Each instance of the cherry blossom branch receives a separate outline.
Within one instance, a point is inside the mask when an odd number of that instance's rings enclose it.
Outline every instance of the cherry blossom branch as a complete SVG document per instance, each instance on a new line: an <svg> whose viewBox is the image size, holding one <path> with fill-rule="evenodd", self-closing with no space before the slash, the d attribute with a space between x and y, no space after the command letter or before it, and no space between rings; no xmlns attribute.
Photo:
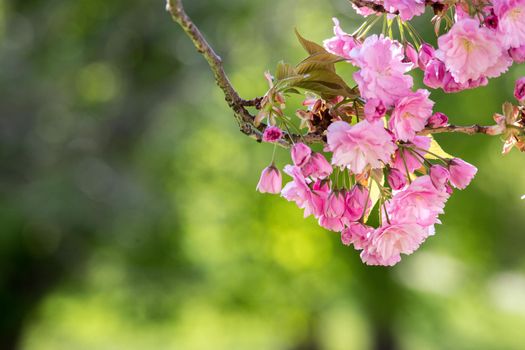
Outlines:
<svg viewBox="0 0 525 350"><path fill-rule="evenodd" d="M367 0L349 0L355 7L360 8L368 8L372 10L377 13L384 13L395 14L395 15L399 14L399 11L390 12L385 9L383 5ZM426 0L425 3L426 6L431 6L435 12L443 9L445 5L430 0Z"/></svg>
<svg viewBox="0 0 525 350"><path fill-rule="evenodd" d="M259 107L262 98L258 97L251 100L245 100L241 98L230 81L224 69L222 60L216 53L206 40L198 28L186 13L182 4L182 0L167 0L166 5L166 9L169 13L175 22L179 24L191 40L198 52L202 54L208 63L214 75L217 84L224 93L225 99L229 106L233 111L241 132L255 139L260 142L262 139L262 134L266 126L262 124L257 127L254 122L255 118L245 107ZM449 125L444 127L432 128L427 128L418 133L422 135L444 133L461 133L471 135L476 134L499 135L503 132L497 125L491 126L483 126L477 125L465 126ZM285 138L279 141L279 144L284 147L289 147L295 142L303 142L308 144L321 143L325 142L323 135L319 134L311 133L306 135L286 134ZM350 0L359 7L368 7L380 11L373 6L381 6L365 0Z"/></svg>
<svg viewBox="0 0 525 350"><path fill-rule="evenodd" d="M433 128L426 128L418 134L423 135L443 133L461 133L470 135L479 134L484 134L494 136L503 134L504 128L498 125L487 126L483 126L476 124L475 125L467 126L449 125L441 127Z"/></svg>

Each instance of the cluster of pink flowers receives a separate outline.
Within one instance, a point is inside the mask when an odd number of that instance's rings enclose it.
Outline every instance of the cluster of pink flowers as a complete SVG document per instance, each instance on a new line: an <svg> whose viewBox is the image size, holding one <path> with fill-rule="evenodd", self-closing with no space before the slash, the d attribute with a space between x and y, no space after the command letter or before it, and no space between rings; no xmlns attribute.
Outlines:
<svg viewBox="0 0 525 350"><path fill-rule="evenodd" d="M415 45L382 35L354 36L343 31L338 21L334 19L334 37L324 41L324 48L358 68L353 77L360 94L360 98L348 102L342 95L330 101L309 97L304 104L309 110L297 113L310 132L318 131L312 123L316 116L329 119L321 131L325 142L323 153L314 151L304 143L294 143L291 152L292 164L284 166L284 171L292 179L282 187L281 173L273 164L264 170L257 187L260 192L279 194L304 210L304 217L313 216L323 228L340 233L342 243L361 251L361 259L365 264L390 266L399 262L402 254L411 254L430 236L435 234L435 225L440 223L439 216L444 213L445 204L455 189L465 189L475 176L477 168L463 160L435 151L435 140L426 133L425 128L440 128L448 126L448 117L442 113L433 111L434 103L430 98L430 90L416 89L410 71L417 68L424 72L424 83L428 88L456 92L484 85L507 70L514 62L525 62L525 0L495 0L490 3L476 0L476 13L471 16L461 1L451 5L435 1L444 12L454 5L454 23L449 30L438 38L436 48L426 42ZM380 7L404 22L422 14L429 2L422 0L372 0ZM268 126L262 138L266 142L277 142L286 135L277 126ZM524 77L516 83L515 96L521 103L525 103L525 82ZM357 9L362 16L379 15L368 6ZM377 214L379 224L373 227L367 221L373 213ZM497 124L511 123L500 115ZM355 112L337 112L346 106Z"/></svg>

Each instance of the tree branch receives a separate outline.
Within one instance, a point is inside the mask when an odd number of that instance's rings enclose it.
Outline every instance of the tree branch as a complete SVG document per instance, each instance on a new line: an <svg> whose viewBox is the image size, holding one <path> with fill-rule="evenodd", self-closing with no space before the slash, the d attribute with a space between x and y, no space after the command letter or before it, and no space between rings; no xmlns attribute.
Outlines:
<svg viewBox="0 0 525 350"><path fill-rule="evenodd" d="M202 54L208 63L214 75L217 84L224 93L225 99L229 106L233 111L241 131L245 134L261 142L263 132L265 127L264 123L257 127L254 122L255 117L244 107L258 107L262 99L260 97L250 100L245 100L241 98L231 83L224 69L223 62L206 40L201 32L186 13L182 4L182 0L167 0L166 5L166 9L170 14L173 20L180 25L191 40L198 52ZM491 126L482 126L478 125L464 126L449 125L444 127L434 128L427 128L417 134L422 135L444 133L460 133L472 135L477 134L498 135L502 133L497 125ZM289 147L295 142L304 142L308 144L320 143L324 143L324 137L320 134L311 133L306 135L286 134L285 138L279 141L279 144L284 147ZM373 9L378 12L386 12L382 6L366 0L349 0L359 7L368 7Z"/></svg>

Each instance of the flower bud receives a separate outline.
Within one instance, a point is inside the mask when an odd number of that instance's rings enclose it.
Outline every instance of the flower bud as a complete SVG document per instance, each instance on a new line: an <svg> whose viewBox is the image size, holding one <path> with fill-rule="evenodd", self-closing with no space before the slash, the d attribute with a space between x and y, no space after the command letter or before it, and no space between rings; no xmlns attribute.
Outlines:
<svg viewBox="0 0 525 350"><path fill-rule="evenodd" d="M459 189L465 189L470 183L474 177L477 172L477 168L470 164L458 158L454 158L450 163L449 167L450 179L451 184L455 187Z"/></svg>
<svg viewBox="0 0 525 350"><path fill-rule="evenodd" d="M525 45L523 45L521 46L516 48L512 48L509 50L509 54L514 61L515 62L519 64L520 63L524 63L525 61Z"/></svg>
<svg viewBox="0 0 525 350"><path fill-rule="evenodd" d="M292 147L291 154L292 160L295 165L300 167L307 163L309 161L311 154L311 150L306 144L302 143L297 143Z"/></svg>
<svg viewBox="0 0 525 350"><path fill-rule="evenodd" d="M387 179L389 184L393 190L400 190L405 187L407 183L407 179L405 174L404 174L399 170L395 168L392 168L389 174Z"/></svg>
<svg viewBox="0 0 525 350"><path fill-rule="evenodd" d="M263 134L262 140L265 142L275 142L281 139L281 138L283 134L282 130L276 126L267 126Z"/></svg>
<svg viewBox="0 0 525 350"><path fill-rule="evenodd" d="M267 193L276 194L280 193L282 186L282 177L280 172L275 166L271 165L263 169L259 182L255 189L261 193Z"/></svg>
<svg viewBox="0 0 525 350"><path fill-rule="evenodd" d="M441 191L444 189L449 179L450 175L449 171L444 167L440 165L433 165L430 169L430 177L433 184L435 188Z"/></svg>
<svg viewBox="0 0 525 350"><path fill-rule="evenodd" d="M325 215L330 218L341 218L345 211L345 192L336 190L330 193L326 201L325 208Z"/></svg>
<svg viewBox="0 0 525 350"><path fill-rule="evenodd" d="M369 199L369 192L367 188L359 185L355 185L346 195L346 208L344 216L347 222L358 221L365 213L365 204L366 206L366 212L369 212L371 208L371 201L366 199Z"/></svg>
<svg viewBox="0 0 525 350"><path fill-rule="evenodd" d="M414 67L418 65L418 55L417 51L413 46L412 44L408 43L407 43L405 47L405 57L404 61L410 63L412 63Z"/></svg>
<svg viewBox="0 0 525 350"><path fill-rule="evenodd" d="M492 13L492 14L486 17L484 21L485 26L488 28L493 29L497 29L499 22L499 20L497 16Z"/></svg>
<svg viewBox="0 0 525 350"><path fill-rule="evenodd" d="M443 86L446 73L446 68L443 62L436 59L432 59L425 68L424 79L424 84L431 88L435 89L442 88Z"/></svg>
<svg viewBox="0 0 525 350"><path fill-rule="evenodd" d="M440 112L435 112L429 119L427 123L428 126L434 128L442 127L448 125L448 117L444 114Z"/></svg>
<svg viewBox="0 0 525 350"><path fill-rule="evenodd" d="M426 68L428 64L434 57L435 50L430 44L424 43L421 47L419 52L418 59L418 63L421 70L425 71Z"/></svg>
<svg viewBox="0 0 525 350"><path fill-rule="evenodd" d="M516 82L514 93L515 98L519 101L522 102L524 99L525 101L525 77L519 78Z"/></svg>

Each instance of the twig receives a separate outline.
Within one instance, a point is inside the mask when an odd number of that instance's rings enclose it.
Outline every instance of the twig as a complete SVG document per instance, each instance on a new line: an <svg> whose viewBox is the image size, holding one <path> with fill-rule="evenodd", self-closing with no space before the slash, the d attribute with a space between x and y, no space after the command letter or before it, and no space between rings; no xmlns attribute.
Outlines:
<svg viewBox="0 0 525 350"><path fill-rule="evenodd" d="M215 77L217 83L224 93L226 102L233 111L240 128L241 132L261 142L265 124L256 127L254 123L255 117L244 107L253 107L258 108L262 98L260 97L249 100L242 99L231 83L224 69L222 60L208 43L200 31L187 14L186 14L182 4L182 0L167 0L166 8L175 22L179 24L192 41L198 52L202 54L208 63ZM478 125L464 126L449 125L444 127L432 128L426 128L417 134L424 135L442 133L460 133L472 135L477 134L498 135L503 132L496 126L482 126ZM308 144L321 143L325 142L323 135L316 133L311 133L303 136L295 134L290 134L278 142L280 146L287 147L291 147L292 142L304 142ZM357 7L369 7L381 13L379 6L385 11L382 6L365 0L351 0Z"/></svg>

